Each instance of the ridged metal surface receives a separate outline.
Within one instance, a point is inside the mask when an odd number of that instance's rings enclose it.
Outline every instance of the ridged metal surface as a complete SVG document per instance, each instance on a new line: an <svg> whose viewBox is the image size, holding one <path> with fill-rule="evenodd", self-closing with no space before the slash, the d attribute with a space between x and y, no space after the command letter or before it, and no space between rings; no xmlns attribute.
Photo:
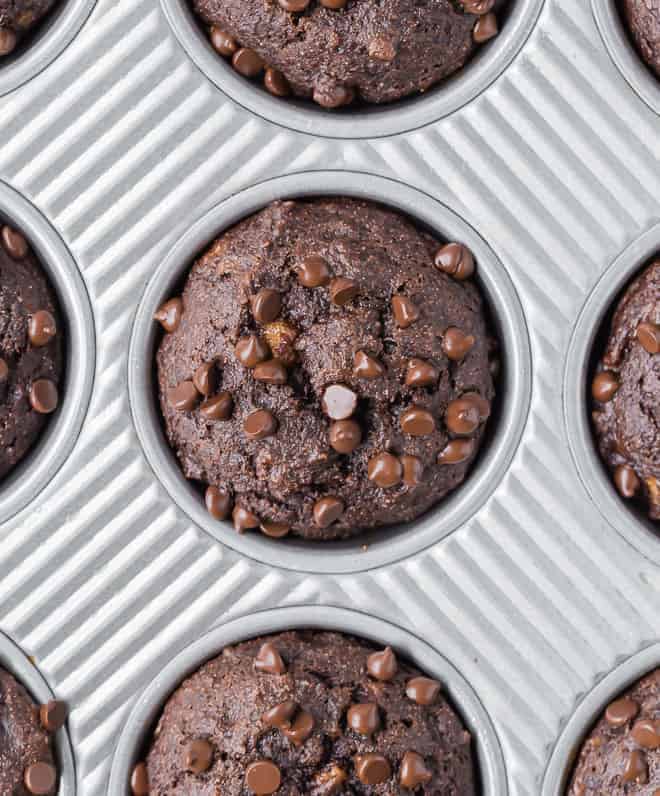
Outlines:
<svg viewBox="0 0 660 796"><path fill-rule="evenodd" d="M588 0L547 0L535 31L509 68L476 100L448 118L416 133L373 141L331 141L297 134L263 121L233 104L205 79L180 48L156 0L131 3L100 0L82 32L55 62L26 86L0 100L0 177L31 200L58 230L82 270L94 312L97 336L96 381L84 428L71 457L36 502L0 529L0 628L32 655L54 691L72 704L71 729L80 795L103 795L116 738L136 697L175 653L223 619L266 607L314 602L359 608L417 632L453 663L469 681L492 718L502 744L511 794L536 796L556 738L580 697L619 662L659 638L660 571L624 540L593 506L576 475L565 438L561 403L563 366L571 331L588 293L617 254L659 220L660 184L658 117L634 94L608 56L592 18ZM534 379L532 409L518 453L496 492L470 523L433 548L399 564L346 576L315 576L265 567L235 554L190 524L152 475L133 431L126 387L128 341L137 300L154 269L193 222L225 196L270 176L317 168L346 168L393 177L426 191L464 217L485 238L507 268L521 297L530 330Z"/></svg>

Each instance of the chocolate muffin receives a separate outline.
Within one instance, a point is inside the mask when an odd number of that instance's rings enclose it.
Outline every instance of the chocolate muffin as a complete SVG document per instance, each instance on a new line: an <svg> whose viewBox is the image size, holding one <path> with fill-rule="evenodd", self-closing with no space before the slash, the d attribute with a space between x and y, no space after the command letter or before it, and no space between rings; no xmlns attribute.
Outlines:
<svg viewBox="0 0 660 796"><path fill-rule="evenodd" d="M57 774L51 744L51 735L62 727L66 718L66 710L63 703L54 701L38 707L24 688L11 674L0 668L0 793L4 796L29 796L38 794L48 796L57 793Z"/></svg>
<svg viewBox="0 0 660 796"><path fill-rule="evenodd" d="M219 54L231 60L233 67L243 76L262 80L267 90L279 97L290 95L312 99L324 108L338 108L359 99L368 103L384 103L425 91L463 67L479 45L498 34L497 11L508 3L504 0L425 0L412 3L407 0L191 0L192 6L208 29L211 43Z"/></svg>
<svg viewBox="0 0 660 796"><path fill-rule="evenodd" d="M623 0L623 10L628 26L638 50L643 58L655 73L660 77L660 2L656 0Z"/></svg>
<svg viewBox="0 0 660 796"><path fill-rule="evenodd" d="M656 669L611 703L583 745L566 796L657 796L660 792L660 669Z"/></svg>
<svg viewBox="0 0 660 796"><path fill-rule="evenodd" d="M629 287L620 302L613 317L609 338L592 385L592 393L595 404L593 418L601 454L612 475L617 489L625 499L640 499L654 521L660 519L660 260L649 265Z"/></svg>
<svg viewBox="0 0 660 796"><path fill-rule="evenodd" d="M27 33L33 29L59 0L0 0L0 59L14 51L19 41L25 37Z"/></svg>
<svg viewBox="0 0 660 796"><path fill-rule="evenodd" d="M0 227L0 478L6 475L24 456L40 435L50 415L58 406L58 387L62 373L62 337L55 298L40 265L30 249L26 237L7 225Z"/></svg>
<svg viewBox="0 0 660 796"><path fill-rule="evenodd" d="M475 795L475 774L470 735L442 693L442 685L396 657L391 649L376 650L364 641L332 632L303 631L259 638L228 648L186 680L168 700L150 743L145 763L138 764L132 775L133 793L155 796L194 796L260 794L327 796L334 794L448 794L464 796Z"/></svg>
<svg viewBox="0 0 660 796"><path fill-rule="evenodd" d="M478 288L469 280L474 270L473 255L460 243L442 244L397 213L368 202L343 198L277 202L227 232L193 265L181 297L169 300L155 315L166 331L156 355L160 400L167 435L186 477L207 484L206 503L211 515L222 520L232 511L236 530L259 529L273 538L291 533L317 539L348 537L364 529L413 520L462 483L478 452L494 394L488 354L492 346Z"/></svg>

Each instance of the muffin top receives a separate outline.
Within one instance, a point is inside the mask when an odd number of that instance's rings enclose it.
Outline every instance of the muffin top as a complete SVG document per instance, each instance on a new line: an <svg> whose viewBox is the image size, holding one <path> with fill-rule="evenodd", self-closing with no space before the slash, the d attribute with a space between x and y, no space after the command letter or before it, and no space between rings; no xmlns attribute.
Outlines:
<svg viewBox="0 0 660 796"><path fill-rule="evenodd" d="M236 530L259 529L271 537L292 534L319 539L348 537L362 530L414 519L462 483L478 451L494 394L488 353L494 342L489 336L479 291L469 279L475 266L471 253L461 244L442 245L399 214L371 203L344 198L277 202L222 235L193 266L181 296L168 301L156 314L166 330L157 354L160 399L167 435L186 477L207 484L206 504L213 517L224 519L232 510Z"/></svg>
<svg viewBox="0 0 660 796"><path fill-rule="evenodd" d="M652 519L660 520L660 371L660 260L647 267L629 287L619 303L612 320L610 334L592 385L594 404L593 420L602 456L611 471L618 491L625 498L638 498L644 502Z"/></svg>
<svg viewBox="0 0 660 796"><path fill-rule="evenodd" d="M40 707L35 704L25 689L11 674L0 668L0 793L4 796L31 796L35 794L50 796L57 791L57 774L51 747L50 734L61 727L65 719L63 703L52 702Z"/></svg>
<svg viewBox="0 0 660 796"><path fill-rule="evenodd" d="M582 746L568 791L566 796L655 796L660 790L660 669L656 669L637 683L608 706L605 712Z"/></svg>
<svg viewBox="0 0 660 796"><path fill-rule="evenodd" d="M0 478L6 475L24 456L41 433L47 421L47 416L58 407L58 387L62 374L62 335L55 298L42 268L32 253L24 236L12 228L0 225Z"/></svg>
<svg viewBox="0 0 660 796"><path fill-rule="evenodd" d="M21 38L40 21L59 0L0 0L0 59L4 56L9 55L16 47Z"/></svg>
<svg viewBox="0 0 660 796"><path fill-rule="evenodd" d="M628 25L638 49L646 63L653 69L656 75L660 76L660 3L656 0L623 0L623 8Z"/></svg>
<svg viewBox="0 0 660 796"><path fill-rule="evenodd" d="M234 68L246 77L262 78L267 89L276 96L293 95L312 99L325 108L338 108L359 99L368 103L384 103L426 90L461 68L479 45L495 36L499 30L496 13L506 0L428 0L412 3L407 0L192 0L193 9L208 27L211 43L220 54L231 59Z"/></svg>
<svg viewBox="0 0 660 796"><path fill-rule="evenodd" d="M146 764L138 764L133 773L133 791L166 796L200 796L258 794L329 796L333 794L446 794L472 796L476 790L470 736L442 693L442 686L396 656L391 649L375 650L367 642L332 632L303 631L259 638L228 648L185 681L168 700L149 746Z"/></svg>

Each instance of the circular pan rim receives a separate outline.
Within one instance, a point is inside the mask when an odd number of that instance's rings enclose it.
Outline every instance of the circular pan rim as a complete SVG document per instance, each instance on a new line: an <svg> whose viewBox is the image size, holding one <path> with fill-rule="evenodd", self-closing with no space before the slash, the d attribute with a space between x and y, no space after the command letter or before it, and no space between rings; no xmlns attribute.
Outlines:
<svg viewBox="0 0 660 796"><path fill-rule="evenodd" d="M475 99L502 75L525 45L536 26L546 0L517 0L518 6L511 13L506 25L495 40L487 45L462 69L425 94L404 99L382 108L338 114L273 97L234 72L207 42L186 0L161 0L165 15L180 44L197 67L220 91L245 110L279 126L304 134L337 139L375 139L411 132L452 114Z"/></svg>
<svg viewBox="0 0 660 796"><path fill-rule="evenodd" d="M172 500L194 523L231 549L269 566L318 574L338 574L364 571L405 559L435 544L469 520L490 498L508 471L526 426L531 398L531 350L525 316L511 277L485 241L457 214L427 194L391 179L347 171L317 171L297 173L261 182L222 201L194 223L155 270L140 301L135 317L130 342L128 384L132 416L142 448L152 469ZM343 542L314 543L289 538L275 542L258 533L237 534L231 525L213 520L190 483L186 481L162 431L160 413L153 400L152 365L157 333L153 319L154 312L186 272L195 256L224 230L277 199L331 195L356 197L385 204L438 232L442 238L463 241L474 253L479 264L479 282L498 323L502 348L507 354L505 394L497 432L480 456L463 484L433 509L411 523L357 535Z"/></svg>
<svg viewBox="0 0 660 796"><path fill-rule="evenodd" d="M492 721L475 690L453 664L431 645L399 626L365 613L333 606L301 605L263 610L240 617L219 625L185 648L158 673L138 698L121 732L112 762L107 796L129 796L128 784L132 768L139 759L138 751L142 746L144 737L159 715L166 701L185 678L227 646L259 636L294 629L334 630L360 637L372 642L389 644L425 672L440 680L463 721L479 742L476 752L483 796L506 796L508 792L505 764L498 736Z"/></svg>

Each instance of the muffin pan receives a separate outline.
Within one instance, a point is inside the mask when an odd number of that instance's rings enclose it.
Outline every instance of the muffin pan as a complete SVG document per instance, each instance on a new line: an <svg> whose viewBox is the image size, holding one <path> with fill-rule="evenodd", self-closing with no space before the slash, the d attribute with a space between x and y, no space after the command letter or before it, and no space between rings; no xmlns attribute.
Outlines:
<svg viewBox="0 0 660 796"><path fill-rule="evenodd" d="M60 412L16 481L0 483L0 628L34 658L55 692L72 706L69 728L76 761L76 792L88 796L124 796L126 771L167 678L174 680L228 640L283 625L344 626L325 608L358 609L365 615L354 631L422 655L408 637L421 638L446 669L455 703L486 745L492 727L498 794L536 796L548 781L559 795L573 750L609 694L602 694L581 720L585 696L645 649L644 672L656 665L660 609L660 536L650 523L619 500L597 457L587 420L585 397L593 343L618 291L660 247L660 172L656 112L622 79L601 22L610 2L518 0L501 32L462 73L423 97L368 111L353 108L337 115L272 99L237 75L211 51L182 0L98 1L85 26L73 36L92 4L67 1L61 10L83 9L62 55L56 16L34 44L50 54L19 79L12 61L0 67L0 215L25 230L52 278L68 326L67 385ZM422 520L362 542L318 547L235 535L228 525L212 523L164 444L152 391L151 355L157 331L149 316L203 246L229 224L278 197L343 194L366 196L393 206L445 238L458 237L473 247L481 265L479 277L507 351L500 405L489 443L462 489ZM628 54L649 81L655 80L632 49L618 16L612 16ZM302 605L306 615L268 614L260 609ZM215 627L212 649L196 646Z"/></svg>

